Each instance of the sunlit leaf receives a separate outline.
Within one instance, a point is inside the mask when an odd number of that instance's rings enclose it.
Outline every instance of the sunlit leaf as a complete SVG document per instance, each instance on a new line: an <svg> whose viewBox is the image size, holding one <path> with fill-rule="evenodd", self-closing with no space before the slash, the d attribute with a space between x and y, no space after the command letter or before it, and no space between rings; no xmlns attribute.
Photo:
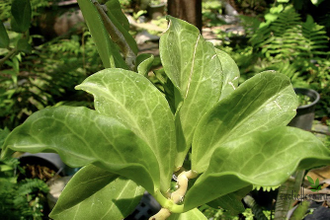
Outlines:
<svg viewBox="0 0 330 220"><path fill-rule="evenodd" d="M179 153L176 166L181 166L188 150L189 150L192 138L196 125L205 112L219 101L222 82L222 74L220 62L212 44L204 40L197 28L184 21L170 17L167 17L170 21L168 30L162 36L160 40L160 55L165 72L179 92L175 97L177 106L182 102L176 117L180 118L181 125L186 142L185 146L178 146Z"/></svg>
<svg viewBox="0 0 330 220"><path fill-rule="evenodd" d="M84 90L94 95L95 99L95 109L102 114L116 118L118 120L128 127L148 144L156 156L160 167L162 192L166 192L170 186L170 182L174 167L174 162L176 151L176 143L174 122L174 118L167 101L161 92L146 78L134 72L115 68L103 70L89 77L80 85L76 88Z"/></svg>
<svg viewBox="0 0 330 220"><path fill-rule="evenodd" d="M294 117L298 102L296 95L287 77L274 71L268 71L259 74L246 81L233 92L224 99L220 101L217 105L206 114L197 126L192 147L192 169L200 173L206 170L211 156L214 150L225 142L232 141L242 136L257 130L263 130L271 128L275 126L286 125Z"/></svg>
<svg viewBox="0 0 330 220"><path fill-rule="evenodd" d="M2 156L6 156L6 152L9 148L13 150L33 153L44 152L57 152L65 163L72 167L81 167L92 163L109 171L129 178L140 184L145 188L152 193L154 189L159 187L159 170L157 161L153 153L143 140L139 138L130 130L117 120L100 114L95 111L82 107L72 107L63 106L44 109L33 114L21 125L13 130L7 138L3 146Z"/></svg>
<svg viewBox="0 0 330 220"><path fill-rule="evenodd" d="M234 60L226 53L216 48L216 52L219 60L220 61L223 75L223 81L221 95L220 100L223 99L233 92L238 86L238 83L240 75L239 70Z"/></svg>
<svg viewBox="0 0 330 220"><path fill-rule="evenodd" d="M206 203L218 197L245 187L249 185L269 187L276 187L283 183L297 169L308 169L322 165L329 164L330 160L330 151L321 141L312 134L297 128L296 127L278 127L268 130L257 131L237 138L218 147L213 153L209 167L197 180L194 185L188 192L185 199L185 210L188 210L199 205Z"/></svg>

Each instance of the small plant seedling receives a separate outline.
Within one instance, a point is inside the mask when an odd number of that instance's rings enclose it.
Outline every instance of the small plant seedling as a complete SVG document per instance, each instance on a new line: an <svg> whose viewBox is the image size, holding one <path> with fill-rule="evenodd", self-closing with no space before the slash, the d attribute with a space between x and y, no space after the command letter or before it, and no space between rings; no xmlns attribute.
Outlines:
<svg viewBox="0 0 330 220"><path fill-rule="evenodd" d="M312 187L311 191L315 192L319 192L317 191L321 190L321 185L319 185L319 179L317 178L314 183L314 180L309 176L307 176L308 181L311 183L311 187Z"/></svg>

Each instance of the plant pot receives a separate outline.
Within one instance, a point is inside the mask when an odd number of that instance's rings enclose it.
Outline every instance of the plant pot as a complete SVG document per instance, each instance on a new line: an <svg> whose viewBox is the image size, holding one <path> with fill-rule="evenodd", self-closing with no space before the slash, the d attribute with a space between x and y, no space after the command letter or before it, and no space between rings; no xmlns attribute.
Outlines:
<svg viewBox="0 0 330 220"><path fill-rule="evenodd" d="M311 103L303 105L300 105L297 109L297 113L296 115L288 125L293 127L297 127L306 130L311 130L314 118L315 112L315 107L318 102L320 98L320 95L315 90L303 88L296 88L294 89L297 95L304 95L308 97L309 97Z"/></svg>
<svg viewBox="0 0 330 220"><path fill-rule="evenodd" d="M65 165L61 159L58 154L54 153L40 153L34 154L28 153L24 153L19 159L21 164L37 164L42 165L48 167L61 174L62 175L64 175L64 171Z"/></svg>
<svg viewBox="0 0 330 220"><path fill-rule="evenodd" d="M147 12L150 18L153 19L157 19L158 17L162 17L165 13L166 5L165 3L161 3L157 5L149 5L147 9Z"/></svg>

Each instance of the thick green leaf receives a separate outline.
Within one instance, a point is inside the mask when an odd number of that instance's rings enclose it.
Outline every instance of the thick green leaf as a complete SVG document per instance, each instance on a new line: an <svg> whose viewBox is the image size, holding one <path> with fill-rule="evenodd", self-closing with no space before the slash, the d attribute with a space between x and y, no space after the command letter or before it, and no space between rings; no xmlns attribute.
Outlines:
<svg viewBox="0 0 330 220"><path fill-rule="evenodd" d="M8 34L5 27L4 26L2 22L0 22L0 48L7 48L8 46L10 41L9 38Z"/></svg>
<svg viewBox="0 0 330 220"><path fill-rule="evenodd" d="M206 216L196 208L191 210L190 211L179 214L171 214L171 216L166 220L207 220Z"/></svg>
<svg viewBox="0 0 330 220"><path fill-rule="evenodd" d="M238 214L244 212L245 208L242 202L242 199L252 190L252 186L248 186L235 192L233 192L218 198L206 204L214 208L218 208L220 207L230 212L231 216L232 214L233 216Z"/></svg>
<svg viewBox="0 0 330 220"><path fill-rule="evenodd" d="M88 165L76 173L66 186L60 196L55 206L50 215L51 218L60 220L67 219L122 219L128 216L138 204L145 190L141 187L136 185L133 181L125 179L114 174L92 165Z"/></svg>
<svg viewBox="0 0 330 220"><path fill-rule="evenodd" d="M8 148L18 151L34 153L41 152L57 152L65 163L72 167L80 167L92 163L109 171L131 179L140 184L146 189L152 193L155 189L159 188L159 170L157 161L153 153L143 140L138 137L130 130L117 120L100 114L95 111L82 107L72 107L62 106L45 109L35 113L28 118L22 125L14 129L5 141L2 154L5 155Z"/></svg>
<svg viewBox="0 0 330 220"><path fill-rule="evenodd" d="M103 70L89 77L80 85L75 88L81 89L94 95L95 101L95 109L103 115L114 117L128 127L148 144L156 156L159 165L161 177L161 188L162 192L166 192L170 187L170 183L174 167L174 161L176 153L176 142L174 122L174 117L167 101L160 91L146 78L134 72L121 69L112 68Z"/></svg>
<svg viewBox="0 0 330 220"><path fill-rule="evenodd" d="M330 151L324 144L311 133L292 127L274 127L269 130L256 131L219 146L213 153L209 167L198 179L186 195L185 204L185 211L208 202L216 198L227 194L249 185L269 187L274 187L278 186L286 180L297 169L309 169L313 167L328 164L330 163Z"/></svg>
<svg viewBox="0 0 330 220"><path fill-rule="evenodd" d="M286 125L294 117L298 102L297 97L291 85L290 81L285 75L272 71L267 71L256 75L242 84L233 92L224 99L220 101L217 105L206 114L197 126L192 146L192 169L200 173L205 171L209 163L210 158L214 150L226 142L234 140L242 136L257 130L263 130L271 128L275 126Z"/></svg>
<svg viewBox="0 0 330 220"><path fill-rule="evenodd" d="M238 87L238 83L240 75L239 70L234 60L226 53L218 49L215 49L219 60L220 61L223 74L223 82L222 87L220 100L224 99L226 97L230 94Z"/></svg>
<svg viewBox="0 0 330 220"><path fill-rule="evenodd" d="M90 31L105 68L116 67L121 68L128 69L128 67L123 59L120 54L115 43L111 40L100 15L98 11L94 5L90 0L77 0L82 13Z"/></svg>
<svg viewBox="0 0 330 220"><path fill-rule="evenodd" d="M12 3L11 9L11 13L13 17L11 21L12 27L14 31L19 32L25 32L29 29L31 20L31 8L30 1L28 0L13 0Z"/></svg>
<svg viewBox="0 0 330 220"><path fill-rule="evenodd" d="M180 118L182 130L186 141L186 146L179 146L179 153L176 166L181 166L183 161L190 146L193 134L197 124L206 111L217 103L220 97L222 78L221 65L217 55L212 44L205 41L197 28L181 20L169 17L170 22L169 27L160 40L160 55L166 74L180 93L175 95L177 107L182 99L183 102L179 111L176 115Z"/></svg>

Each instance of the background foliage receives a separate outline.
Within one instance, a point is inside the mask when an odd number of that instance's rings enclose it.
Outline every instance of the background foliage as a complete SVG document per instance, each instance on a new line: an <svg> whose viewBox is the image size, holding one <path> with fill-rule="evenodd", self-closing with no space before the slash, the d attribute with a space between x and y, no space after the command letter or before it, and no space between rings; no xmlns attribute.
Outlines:
<svg viewBox="0 0 330 220"><path fill-rule="evenodd" d="M286 0L270 4L262 19L249 17L244 15L240 16L245 29L245 33L244 44L235 44L235 40L228 44L223 44L220 48L228 52L237 62L243 78L247 79L259 72L265 70L276 70L288 76L295 87L311 88L319 92L321 96L320 105L317 106L317 118L328 117L330 110L328 103L330 102L330 92L329 77L330 73L329 60L329 35L328 28L325 21L320 18L325 18L329 15L329 11L321 15L313 16L312 10L307 14L305 6L312 4L311 9L319 8L321 4L316 6L306 0L304 5L302 1L292 1ZM322 5L327 8L330 4Z"/></svg>

